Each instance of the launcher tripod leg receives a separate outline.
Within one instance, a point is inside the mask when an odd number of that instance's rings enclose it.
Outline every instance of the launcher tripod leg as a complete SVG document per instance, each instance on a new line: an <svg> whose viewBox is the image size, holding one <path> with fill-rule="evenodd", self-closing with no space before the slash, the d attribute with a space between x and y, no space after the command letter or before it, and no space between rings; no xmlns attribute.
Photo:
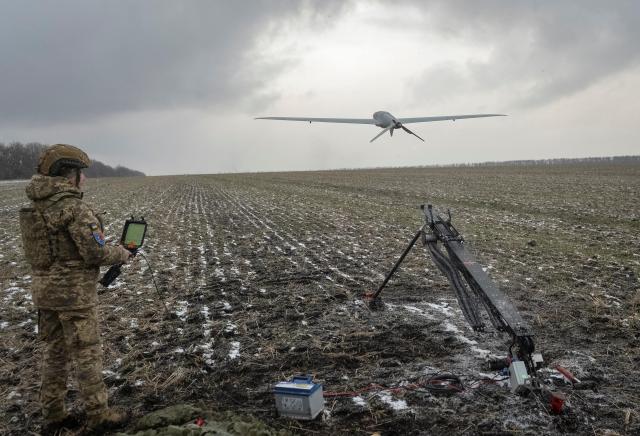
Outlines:
<svg viewBox="0 0 640 436"><path fill-rule="evenodd" d="M417 241L424 232L422 227L416 234L411 241L395 264L389 273L388 273L383 282L373 296L371 302L376 301L379 295L386 285L398 268L406 256Z"/></svg>

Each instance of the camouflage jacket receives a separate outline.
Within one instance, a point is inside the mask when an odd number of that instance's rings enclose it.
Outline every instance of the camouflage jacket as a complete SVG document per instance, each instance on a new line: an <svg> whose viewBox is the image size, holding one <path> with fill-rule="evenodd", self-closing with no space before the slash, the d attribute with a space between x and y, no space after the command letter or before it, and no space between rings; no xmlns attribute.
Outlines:
<svg viewBox="0 0 640 436"><path fill-rule="evenodd" d="M83 201L81 191L65 178L34 175L26 189L27 197L32 200L35 208L41 211L47 225L52 252L53 264L48 268L40 269L32 268L32 292L34 303L38 308L58 310L74 310L92 307L98 304L96 286L99 275L99 266L119 263L126 261L126 252L118 247L105 245L102 222L89 206Z"/></svg>

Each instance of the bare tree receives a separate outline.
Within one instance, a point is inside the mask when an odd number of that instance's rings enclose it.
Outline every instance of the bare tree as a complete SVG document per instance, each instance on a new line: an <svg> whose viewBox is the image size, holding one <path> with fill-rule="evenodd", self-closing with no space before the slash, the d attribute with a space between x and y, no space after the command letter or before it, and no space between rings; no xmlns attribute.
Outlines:
<svg viewBox="0 0 640 436"><path fill-rule="evenodd" d="M0 143L0 180L23 179L28 179L36 172L39 155L47 146L39 143L29 143L25 145L18 142L14 142L7 145ZM126 168L118 165L115 169L98 161L93 161L91 167L86 170L87 175L91 177L113 177L136 176L144 176L144 173Z"/></svg>

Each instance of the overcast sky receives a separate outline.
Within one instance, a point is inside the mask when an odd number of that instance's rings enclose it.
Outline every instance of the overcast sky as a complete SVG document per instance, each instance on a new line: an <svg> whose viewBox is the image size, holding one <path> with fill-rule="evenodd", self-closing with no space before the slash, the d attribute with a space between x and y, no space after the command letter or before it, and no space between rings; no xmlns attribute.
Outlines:
<svg viewBox="0 0 640 436"><path fill-rule="evenodd" d="M90 1L0 1L0 142L70 143L84 148L93 157L111 165L120 164L152 174L204 173L422 165L503 160L640 154L640 2L631 0L562 2L532 1L207 1ZM416 124L410 126L425 142L400 131L368 143L380 130L374 126L253 120L257 116L370 117L376 110L386 110L398 117L504 112L508 117Z"/></svg>

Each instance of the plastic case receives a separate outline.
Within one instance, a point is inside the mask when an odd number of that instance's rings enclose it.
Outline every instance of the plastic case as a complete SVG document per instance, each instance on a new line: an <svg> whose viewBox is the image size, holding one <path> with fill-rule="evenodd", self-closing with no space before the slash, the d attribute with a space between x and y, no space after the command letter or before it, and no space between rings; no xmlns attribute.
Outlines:
<svg viewBox="0 0 640 436"><path fill-rule="evenodd" d="M509 367L510 379L510 383L511 391L515 393L522 389L521 387L526 385L530 385L531 381L524 362L520 361L512 361Z"/></svg>
<svg viewBox="0 0 640 436"><path fill-rule="evenodd" d="M304 420L312 420L323 410L324 406L323 390L321 384L312 383L312 377L308 376L296 376L289 381L277 383L273 390L275 397L276 407L280 416Z"/></svg>

